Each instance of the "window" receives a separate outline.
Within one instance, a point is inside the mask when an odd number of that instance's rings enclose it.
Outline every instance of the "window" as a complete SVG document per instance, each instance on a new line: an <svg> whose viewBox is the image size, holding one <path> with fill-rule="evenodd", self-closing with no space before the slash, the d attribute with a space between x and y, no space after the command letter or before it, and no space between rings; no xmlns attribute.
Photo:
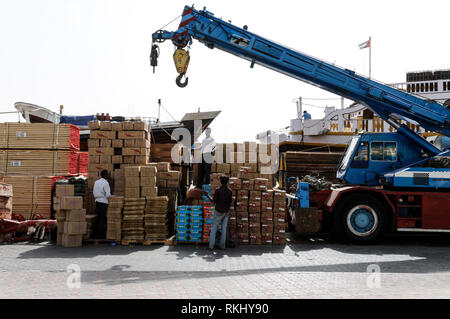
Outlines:
<svg viewBox="0 0 450 319"><path fill-rule="evenodd" d="M425 92L428 92L429 90L429 83L425 83Z"/></svg>
<svg viewBox="0 0 450 319"><path fill-rule="evenodd" d="M412 84L412 91L414 94L416 90L415 89L415 84Z"/></svg>
<svg viewBox="0 0 450 319"><path fill-rule="evenodd" d="M446 91L447 89L447 82L443 82L443 90Z"/></svg>
<svg viewBox="0 0 450 319"><path fill-rule="evenodd" d="M407 92L411 92L411 85L409 84L407 84Z"/></svg>
<svg viewBox="0 0 450 319"><path fill-rule="evenodd" d="M369 150L369 146L368 142L361 142L356 153L355 154L353 161L351 165L352 168L368 168Z"/></svg>
<svg viewBox="0 0 450 319"><path fill-rule="evenodd" d="M424 83L421 83L420 87L420 91L423 92L424 92Z"/></svg>
<svg viewBox="0 0 450 319"><path fill-rule="evenodd" d="M416 92L420 92L420 86L417 82L416 87Z"/></svg>
<svg viewBox="0 0 450 319"><path fill-rule="evenodd" d="M371 160L374 161L397 161L397 146L396 142L372 142L371 145Z"/></svg>
<svg viewBox="0 0 450 319"><path fill-rule="evenodd" d="M439 90L438 87L438 82L435 82L434 85L434 91L438 91Z"/></svg>

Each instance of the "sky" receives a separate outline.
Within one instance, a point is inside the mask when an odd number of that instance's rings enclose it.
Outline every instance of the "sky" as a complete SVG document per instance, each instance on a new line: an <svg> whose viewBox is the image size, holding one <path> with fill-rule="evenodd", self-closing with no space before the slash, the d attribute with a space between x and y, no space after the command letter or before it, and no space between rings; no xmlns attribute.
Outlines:
<svg viewBox="0 0 450 319"><path fill-rule="evenodd" d="M149 63L152 34L182 13L184 6L193 4L178 0L164 1L136 0L0 0L0 112L14 111L14 103L20 101L36 104L57 111L62 103L65 115L89 115L97 113L108 113L112 115L154 117L158 114L158 98L171 115L162 110L161 121L178 120L187 112L222 110L212 125L212 135L217 142L238 142L255 140L257 134L267 130L277 131L290 125L290 120L297 117L295 99L302 96L305 103L315 106L303 106L316 118L322 118L324 106L340 106L339 97L310 85L260 66L250 69L250 63L219 50L211 50L195 40L191 48L191 60L188 72L189 84L187 88L178 88L174 82L177 75L172 59L173 45L167 42L160 45L161 54L155 75ZM377 1L329 0L267 1L205 0L193 2L197 10L205 7L216 16L240 26L248 25L249 31L307 54L367 76L369 69L368 49L360 50L357 45L372 37L372 78L385 83L405 82L407 71L450 69L450 50L448 18L449 1L439 0L419 1L413 0ZM0 115L0 121L17 121L18 115ZM169 31L176 31L179 19L165 28Z"/></svg>

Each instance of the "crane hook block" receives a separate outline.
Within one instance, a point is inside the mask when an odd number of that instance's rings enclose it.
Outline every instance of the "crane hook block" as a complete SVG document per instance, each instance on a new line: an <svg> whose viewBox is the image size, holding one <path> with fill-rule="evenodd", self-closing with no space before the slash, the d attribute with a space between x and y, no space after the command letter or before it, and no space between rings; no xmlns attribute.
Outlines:
<svg viewBox="0 0 450 319"><path fill-rule="evenodd" d="M187 86L188 84L188 77L185 77L185 75L186 74L180 74L176 79L176 83L178 87L183 88ZM183 82L180 81L183 79L184 76L185 78L185 81Z"/></svg>
<svg viewBox="0 0 450 319"><path fill-rule="evenodd" d="M176 68L178 73L184 75L187 71L189 65L190 59L190 57L189 52L183 49L177 49L174 54L173 56Z"/></svg>

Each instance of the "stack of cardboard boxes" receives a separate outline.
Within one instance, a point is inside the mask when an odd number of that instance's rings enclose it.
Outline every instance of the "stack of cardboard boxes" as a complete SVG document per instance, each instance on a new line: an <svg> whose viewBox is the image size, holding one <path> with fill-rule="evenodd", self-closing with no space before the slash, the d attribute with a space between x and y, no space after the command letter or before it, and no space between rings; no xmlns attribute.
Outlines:
<svg viewBox="0 0 450 319"><path fill-rule="evenodd" d="M125 198L124 201L123 215L122 226L122 240L129 240L144 241L144 212L146 203L145 198Z"/></svg>
<svg viewBox="0 0 450 319"><path fill-rule="evenodd" d="M145 212L145 239L153 241L161 241L167 239L168 235L167 223L168 219L167 213L169 200L168 196L160 196L158 197L151 197L147 198L147 202Z"/></svg>
<svg viewBox="0 0 450 319"><path fill-rule="evenodd" d="M144 165L150 162L150 144L149 127L147 123L141 121L119 122L105 122L93 121L88 124L91 131L88 143L89 153L89 164L88 168L89 184L89 189L92 190L95 181L100 178L100 171L107 170L112 178L112 187L115 195L124 196L127 188L125 185L123 168L127 166L140 165ZM90 210L94 211L94 200L90 194L89 206Z"/></svg>
<svg viewBox="0 0 450 319"><path fill-rule="evenodd" d="M57 244L64 247L82 247L83 235L87 232L86 211L83 207L83 198L79 196L57 196L63 193L70 193L70 185L56 185L64 187L60 187L61 192L56 192L57 204L56 214L58 229Z"/></svg>
<svg viewBox="0 0 450 319"><path fill-rule="evenodd" d="M224 174L230 177L240 177L241 171L244 166L245 170L245 179L249 180L257 178L264 178L268 180L268 189L275 187L275 180L278 169L278 147L273 144L258 144L255 142L243 142L245 143L217 144L214 159L211 168L211 173L217 173ZM198 172L198 164L194 165L194 183L196 183ZM194 153L194 159L197 163L201 161L199 154ZM194 147L200 147L200 144Z"/></svg>
<svg viewBox="0 0 450 319"><path fill-rule="evenodd" d="M13 191L13 187L12 185L3 183L3 173L0 173L0 219L11 219L12 215L12 207Z"/></svg>
<svg viewBox="0 0 450 319"><path fill-rule="evenodd" d="M106 239L116 241L120 241L122 238L122 212L124 205L124 198L121 196L113 196L109 198L109 203L107 213L107 224Z"/></svg>

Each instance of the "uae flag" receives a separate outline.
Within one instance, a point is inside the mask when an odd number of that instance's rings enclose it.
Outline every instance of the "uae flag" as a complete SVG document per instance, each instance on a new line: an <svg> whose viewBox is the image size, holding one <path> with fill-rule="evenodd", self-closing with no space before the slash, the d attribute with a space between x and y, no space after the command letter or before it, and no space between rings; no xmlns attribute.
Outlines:
<svg viewBox="0 0 450 319"><path fill-rule="evenodd" d="M370 47L370 40L369 40L365 42L364 42L360 44L359 43L359 48L362 49Z"/></svg>

